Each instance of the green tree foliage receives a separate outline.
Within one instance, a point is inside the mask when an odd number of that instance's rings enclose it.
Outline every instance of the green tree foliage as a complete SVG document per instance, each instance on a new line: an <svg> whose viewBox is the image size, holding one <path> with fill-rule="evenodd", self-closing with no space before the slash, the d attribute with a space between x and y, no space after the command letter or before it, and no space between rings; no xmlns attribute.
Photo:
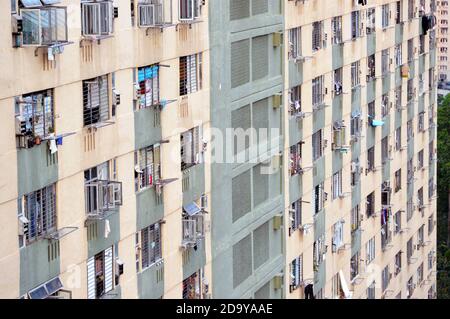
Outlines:
<svg viewBox="0 0 450 319"><path fill-rule="evenodd" d="M437 188L438 194L437 206L438 229L437 238L438 242L437 257L437 268L438 272L437 279L437 291L439 299L450 299L450 251L448 239L448 215L449 209L448 204L449 200L450 178L450 94L440 101L438 111L438 120L437 141L438 159L437 172L438 184Z"/></svg>

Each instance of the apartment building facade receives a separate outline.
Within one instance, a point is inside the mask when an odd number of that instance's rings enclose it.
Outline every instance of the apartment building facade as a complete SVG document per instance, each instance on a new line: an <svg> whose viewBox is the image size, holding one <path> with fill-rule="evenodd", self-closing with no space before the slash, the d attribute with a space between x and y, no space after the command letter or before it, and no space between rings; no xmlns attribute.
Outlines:
<svg viewBox="0 0 450 319"><path fill-rule="evenodd" d="M226 0L134 0L90 1L10 0L0 15L1 68L0 84L1 130L0 219L4 227L1 232L0 265L7 275L0 278L0 298L330 298L435 298L436 179L436 40L431 21L436 11L436 2L412 0Z"/></svg>
<svg viewBox="0 0 450 319"><path fill-rule="evenodd" d="M449 54L449 46L448 42L449 38L448 28L449 16L448 9L449 11L448 1L437 1L437 22L438 26L437 29L437 33L438 61L438 74L439 80L448 80L449 78L450 67Z"/></svg>

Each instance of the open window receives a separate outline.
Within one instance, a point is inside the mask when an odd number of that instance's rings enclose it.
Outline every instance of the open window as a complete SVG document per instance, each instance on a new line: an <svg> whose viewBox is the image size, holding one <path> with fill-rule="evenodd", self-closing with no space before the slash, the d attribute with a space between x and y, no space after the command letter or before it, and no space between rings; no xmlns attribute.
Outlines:
<svg viewBox="0 0 450 319"><path fill-rule="evenodd" d="M151 66L141 67L137 69L137 81L135 89L136 90L135 99L137 102L137 109L141 109L150 107L155 106L160 106L160 66L156 64Z"/></svg>
<svg viewBox="0 0 450 319"><path fill-rule="evenodd" d="M346 145L347 140L346 139L346 128L345 124L343 120L338 120L333 123L332 132L333 136L332 143L332 149L337 151L346 152L350 149L350 145Z"/></svg>
<svg viewBox="0 0 450 319"><path fill-rule="evenodd" d="M54 115L53 94L53 90L48 90L32 93L16 98L15 113L17 145L20 148L30 148L41 143L42 140L46 138L52 133L54 133Z"/></svg>
<svg viewBox="0 0 450 319"><path fill-rule="evenodd" d="M317 238L317 239L313 244L313 271L316 272L319 270L319 267L325 259L327 251L327 247L325 244L325 236L324 234Z"/></svg>
<svg viewBox="0 0 450 319"><path fill-rule="evenodd" d="M161 168L160 145L156 144L151 146L143 148L135 152L135 187L136 191L140 191L151 187L155 185L161 178Z"/></svg>
<svg viewBox="0 0 450 319"><path fill-rule="evenodd" d="M122 204L122 183L111 179L117 174L114 172L116 164L115 165L115 159L84 171L85 189L85 197L86 213L89 219L105 219L109 213L118 209Z"/></svg>
<svg viewBox="0 0 450 319"><path fill-rule="evenodd" d="M375 54L374 54L367 57L367 82L369 82L375 79L376 65L376 63Z"/></svg>
<svg viewBox="0 0 450 319"><path fill-rule="evenodd" d="M142 229L137 235L141 237L140 248L140 266L139 270L143 270L161 261L162 259L162 251L161 228L161 224L162 223L158 222Z"/></svg>
<svg viewBox="0 0 450 319"><path fill-rule="evenodd" d="M289 218L290 222L289 227L289 235L290 235L295 231L301 227L302 223L302 199L300 198L291 204L291 206L289 210Z"/></svg>
<svg viewBox="0 0 450 319"><path fill-rule="evenodd" d="M344 245L344 222L343 220L339 220L338 222L333 225L333 229L332 246L332 250L334 253L338 252L340 248Z"/></svg>
<svg viewBox="0 0 450 319"><path fill-rule="evenodd" d="M115 16L115 9L112 1L96 1L84 0L81 4L82 33L83 37L84 36L92 37L98 39L112 35L114 31L113 24Z"/></svg>
<svg viewBox="0 0 450 319"><path fill-rule="evenodd" d="M301 57L301 29L300 27L296 27L289 30L288 37L289 35L289 59L296 61Z"/></svg>
<svg viewBox="0 0 450 319"><path fill-rule="evenodd" d="M357 230L360 228L362 220L362 216L360 211L360 207L359 204L352 208L351 213L351 232L352 234Z"/></svg>
<svg viewBox="0 0 450 319"><path fill-rule="evenodd" d="M290 292L291 292L299 288L303 281L303 255L301 255L292 260L293 261L289 264L290 276Z"/></svg>
<svg viewBox="0 0 450 319"><path fill-rule="evenodd" d="M315 52L320 50L321 49L326 47L326 35L324 29L324 21L317 21L312 23L312 51Z"/></svg>
<svg viewBox="0 0 450 319"><path fill-rule="evenodd" d="M392 212L390 208L388 207L383 207L381 211L381 244L382 250L385 250L390 243L392 239L393 220L392 216Z"/></svg>
<svg viewBox="0 0 450 319"><path fill-rule="evenodd" d="M183 280L182 287L182 299L201 299L205 298L208 291L208 286L207 281L205 277L204 271L202 268Z"/></svg>
<svg viewBox="0 0 450 319"><path fill-rule="evenodd" d="M182 229L182 246L186 248L189 247L193 247L197 245L199 240L203 240L205 233L204 213L205 214L204 210L200 207L194 202L191 203L183 206Z"/></svg>
<svg viewBox="0 0 450 319"><path fill-rule="evenodd" d="M13 15L13 35L16 46L27 46L48 47L52 48L49 54L58 53L62 53L62 46L69 44L68 40L67 23L67 11L66 7L51 6L57 4L61 1L20 0L20 6L15 8L16 14Z"/></svg>
<svg viewBox="0 0 450 319"><path fill-rule="evenodd" d="M180 57L179 60L179 95L182 96L194 93L198 91L202 88L202 65L203 57L202 53L198 53L192 55Z"/></svg>
<svg viewBox="0 0 450 319"><path fill-rule="evenodd" d="M204 144L202 138L202 126L198 126L180 134L180 139L181 147L180 151L181 155L181 170L183 171L193 166L203 162L203 156Z"/></svg>
<svg viewBox="0 0 450 319"><path fill-rule="evenodd" d="M301 99L301 85L297 85L299 86L292 87L289 91L289 111L290 115L299 118L301 118L304 113L302 112Z"/></svg>
<svg viewBox="0 0 450 319"><path fill-rule="evenodd" d="M110 247L105 250L98 253L87 260L87 299L98 299L104 297L108 293L113 290L115 284L114 280L115 272L114 262L115 258L114 247Z"/></svg>
<svg viewBox="0 0 450 319"><path fill-rule="evenodd" d="M290 175L292 176L303 173L302 172L302 165L301 167L302 161L302 142L300 142L290 147L290 163L289 167L290 171Z"/></svg>

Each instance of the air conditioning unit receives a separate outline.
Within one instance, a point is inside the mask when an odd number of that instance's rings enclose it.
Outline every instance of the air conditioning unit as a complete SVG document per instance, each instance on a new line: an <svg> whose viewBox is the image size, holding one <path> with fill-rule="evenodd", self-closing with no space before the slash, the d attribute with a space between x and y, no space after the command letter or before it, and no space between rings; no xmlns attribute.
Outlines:
<svg viewBox="0 0 450 319"><path fill-rule="evenodd" d="M120 94L115 88L113 91L113 105L120 105Z"/></svg>
<svg viewBox="0 0 450 319"><path fill-rule="evenodd" d="M18 219L19 219L18 224L19 228L18 229L18 233L20 236L24 235L27 230L29 221L25 216L21 215L20 215Z"/></svg>
<svg viewBox="0 0 450 319"><path fill-rule="evenodd" d="M273 285L274 289L281 289L283 284L283 277L280 275L278 275L273 278Z"/></svg>
<svg viewBox="0 0 450 319"><path fill-rule="evenodd" d="M22 33L23 29L23 21L21 16L17 14L13 14L11 23L12 31L13 34L18 34Z"/></svg>

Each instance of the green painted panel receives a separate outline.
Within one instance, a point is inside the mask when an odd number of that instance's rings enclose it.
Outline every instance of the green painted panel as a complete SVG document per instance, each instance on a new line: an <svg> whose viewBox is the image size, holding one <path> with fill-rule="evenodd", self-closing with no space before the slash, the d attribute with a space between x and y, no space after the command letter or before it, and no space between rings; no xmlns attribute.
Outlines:
<svg viewBox="0 0 450 319"><path fill-rule="evenodd" d="M120 220L119 211L114 211L106 218L102 220L90 221L88 223L96 224L97 226L96 236L92 237L88 242L88 258L89 258L115 244L120 240ZM105 239L105 228L106 220L110 221L109 222L110 228L110 232ZM90 227L95 227L94 225ZM89 229L89 226L86 228Z"/></svg>
<svg viewBox="0 0 450 319"><path fill-rule="evenodd" d="M360 204L361 200L361 183L359 182L354 186L352 188L352 207L354 207L359 204Z"/></svg>
<svg viewBox="0 0 450 319"><path fill-rule="evenodd" d="M391 122L390 115L388 114L383 118L384 124L382 127L382 138L386 137L386 136L390 135Z"/></svg>
<svg viewBox="0 0 450 319"><path fill-rule="evenodd" d="M383 181L390 181L390 160L387 160L384 164L382 168L382 171Z"/></svg>
<svg viewBox="0 0 450 319"><path fill-rule="evenodd" d="M343 101L342 94L338 96L335 96L332 101L332 120L335 121L340 120L342 119L343 107Z"/></svg>
<svg viewBox="0 0 450 319"><path fill-rule="evenodd" d="M374 32L366 36L367 42L367 55L371 55L375 53L376 51L376 33Z"/></svg>
<svg viewBox="0 0 450 319"><path fill-rule="evenodd" d="M361 229L358 229L354 231L351 236L351 256L354 256L357 252L361 250L361 240L362 234Z"/></svg>
<svg viewBox="0 0 450 319"><path fill-rule="evenodd" d="M136 193L136 209L137 217L136 215L137 223L137 229L141 229L157 222L162 219L164 215L163 195L162 193L159 197L156 193L155 188L149 188L140 192Z"/></svg>
<svg viewBox="0 0 450 319"><path fill-rule="evenodd" d="M120 286L115 286L114 289L103 295L100 299L122 299L121 290L121 286L119 285Z"/></svg>
<svg viewBox="0 0 450 319"><path fill-rule="evenodd" d="M325 108L322 108L315 111L314 110L313 117L313 132L316 132L320 129L324 128L325 124Z"/></svg>
<svg viewBox="0 0 450 319"><path fill-rule="evenodd" d="M317 294L320 290L324 288L326 283L326 261L324 260L318 267L317 271L314 272L314 283L313 288L314 294Z"/></svg>
<svg viewBox="0 0 450 319"><path fill-rule="evenodd" d="M134 111L135 139L135 149L138 149L152 145L161 141L161 127L158 121L161 112L154 107L148 107L150 108L141 109L135 112Z"/></svg>
<svg viewBox="0 0 450 319"><path fill-rule="evenodd" d="M335 70L342 67L343 65L343 45L341 44L336 44L332 46L332 66L333 70Z"/></svg>
<svg viewBox="0 0 450 319"><path fill-rule="evenodd" d="M403 42L403 24L396 24L395 27L395 44L399 44Z"/></svg>
<svg viewBox="0 0 450 319"><path fill-rule="evenodd" d="M201 163L191 167L183 171L183 184L188 180L188 187L184 189L183 194L183 205L185 205L199 199L201 195L205 193L205 164Z"/></svg>
<svg viewBox="0 0 450 319"><path fill-rule="evenodd" d="M367 82L367 94L366 99L367 103L369 103L375 100L376 96L376 80L370 80L372 81Z"/></svg>
<svg viewBox="0 0 450 319"><path fill-rule="evenodd" d="M289 87L294 87L303 83L303 63L301 62L297 62L297 63L291 60L288 62L289 82Z"/></svg>
<svg viewBox="0 0 450 319"><path fill-rule="evenodd" d="M391 77L389 73L388 75L384 76L382 80L382 94L388 94L391 88Z"/></svg>
<svg viewBox="0 0 450 319"><path fill-rule="evenodd" d="M58 179L58 173L57 156L51 156L46 142L40 145L29 149L19 149L17 153L18 177L18 193L19 197L42 188L56 182Z"/></svg>
<svg viewBox="0 0 450 319"><path fill-rule="evenodd" d="M429 68L435 67L436 65L436 49L430 49L429 54L429 59L430 57L429 64Z"/></svg>
<svg viewBox="0 0 450 319"><path fill-rule="evenodd" d="M303 138L303 121L308 120L308 118L304 119L296 119L295 117L291 117L289 120L289 140L290 144L293 144L298 142L302 140Z"/></svg>
<svg viewBox="0 0 450 319"><path fill-rule="evenodd" d="M395 70L395 85L396 87L402 84L401 67L397 67Z"/></svg>
<svg viewBox="0 0 450 319"><path fill-rule="evenodd" d="M295 175L290 177L289 182L289 199L290 203L295 202L293 201L297 200L303 196L302 189L302 176L300 175Z"/></svg>
<svg viewBox="0 0 450 319"><path fill-rule="evenodd" d="M353 87L351 94L352 111L355 110L360 110L361 108L361 87L359 86L354 88Z"/></svg>
<svg viewBox="0 0 450 319"><path fill-rule="evenodd" d="M314 215L314 241L317 241L319 237L320 237L325 234L326 228L326 211L327 210L323 209Z"/></svg>
<svg viewBox="0 0 450 319"><path fill-rule="evenodd" d="M325 156L322 156L322 157L316 160L313 164L313 186L315 186L324 181L325 179Z"/></svg>
<svg viewBox="0 0 450 319"><path fill-rule="evenodd" d="M138 292L138 297L141 299L157 299L161 298L164 294L164 261L160 261L143 270L137 274Z"/></svg>
<svg viewBox="0 0 450 319"><path fill-rule="evenodd" d="M419 74L423 74L425 71L425 54L423 54L419 56Z"/></svg>
<svg viewBox="0 0 450 319"><path fill-rule="evenodd" d="M190 247L183 251L183 280L190 276L201 268L205 266L206 262L206 253L204 240L199 240L196 247Z"/></svg>
<svg viewBox="0 0 450 319"><path fill-rule="evenodd" d="M59 275L60 271L60 262L59 251L56 252L54 259L49 260L49 243L52 243L44 238L30 245L20 249L20 295L22 295L51 279ZM53 249L57 250L58 242L53 242Z"/></svg>

